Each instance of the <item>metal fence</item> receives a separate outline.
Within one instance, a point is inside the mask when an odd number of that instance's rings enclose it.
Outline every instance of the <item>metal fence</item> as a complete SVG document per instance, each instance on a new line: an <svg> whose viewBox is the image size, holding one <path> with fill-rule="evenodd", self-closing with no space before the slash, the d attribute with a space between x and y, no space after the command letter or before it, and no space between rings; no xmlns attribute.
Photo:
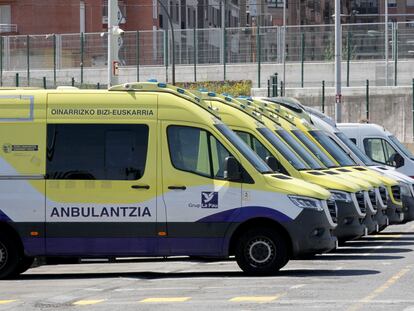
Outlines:
<svg viewBox="0 0 414 311"><path fill-rule="evenodd" d="M177 65L192 65L195 72L198 65L224 65L222 80L226 79L225 65L238 64L258 64L258 84L260 85L261 64L269 63L280 64L284 62L283 51L285 51L285 62L303 64L311 62L334 62L334 25L314 26L260 27L195 29L174 30L175 42L171 40L171 33L163 30L126 32L119 40L120 51L119 55L121 68L136 68L138 80L140 67L170 67L173 57ZM20 71L27 72L26 79L30 85L32 70L50 70L54 72L54 83L56 83L56 71L64 69L80 69L80 80L83 84L83 69L88 68L97 69L107 67L107 37L106 33L15 36L0 36L0 82L3 83L3 71ZM351 62L360 61L387 61L396 63L400 60L414 60L414 22L388 23L388 38L386 38L385 23L372 24L342 24L343 37L342 41L343 61ZM175 54L170 53L174 44ZM397 81L397 69L395 69L395 80Z"/></svg>

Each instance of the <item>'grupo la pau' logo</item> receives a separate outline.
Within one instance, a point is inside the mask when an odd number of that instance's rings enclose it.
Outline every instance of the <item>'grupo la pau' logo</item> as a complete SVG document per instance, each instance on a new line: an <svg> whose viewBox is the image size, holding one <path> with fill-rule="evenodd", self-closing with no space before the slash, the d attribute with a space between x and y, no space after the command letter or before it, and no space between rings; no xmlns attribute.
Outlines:
<svg viewBox="0 0 414 311"><path fill-rule="evenodd" d="M4 153L8 153L12 152L12 145L8 143L4 143L6 144L3 144L3 151Z"/></svg>
<svg viewBox="0 0 414 311"><path fill-rule="evenodd" d="M205 191L201 193L201 208L218 208L218 192L205 192Z"/></svg>

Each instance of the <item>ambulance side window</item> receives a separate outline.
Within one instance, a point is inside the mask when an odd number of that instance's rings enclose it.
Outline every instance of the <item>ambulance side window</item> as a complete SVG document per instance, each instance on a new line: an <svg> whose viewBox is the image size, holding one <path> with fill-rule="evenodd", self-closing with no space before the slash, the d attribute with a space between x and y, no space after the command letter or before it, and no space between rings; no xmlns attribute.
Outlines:
<svg viewBox="0 0 414 311"><path fill-rule="evenodd" d="M205 177L217 179L224 179L224 168L225 158L231 155L225 147L213 136L205 130L193 127L181 126L169 126L167 130L170 155L172 164L176 169L200 175Z"/></svg>
<svg viewBox="0 0 414 311"><path fill-rule="evenodd" d="M49 124L47 130L47 178L51 179L100 180L136 180L141 178L144 174L147 155L149 130L147 125L129 124Z"/></svg>

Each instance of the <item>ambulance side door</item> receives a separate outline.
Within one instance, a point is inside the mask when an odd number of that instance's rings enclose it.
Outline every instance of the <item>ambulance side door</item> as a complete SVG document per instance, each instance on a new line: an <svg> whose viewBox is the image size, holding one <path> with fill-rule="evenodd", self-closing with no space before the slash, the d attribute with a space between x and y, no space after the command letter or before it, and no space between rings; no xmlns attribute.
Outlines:
<svg viewBox="0 0 414 311"><path fill-rule="evenodd" d="M160 123L162 135L162 179L163 201L165 207L167 219L167 243L171 254L206 255L221 255L225 234L234 215L241 209L241 192L242 184L237 182L230 182L224 179L224 162L225 158L232 155L209 130L201 124L193 124L189 122L176 122L164 121Z"/></svg>
<svg viewBox="0 0 414 311"><path fill-rule="evenodd" d="M145 254L152 255L157 253L156 214L156 170L156 120L140 120L135 123L112 124L107 122L47 124L46 185L46 232L47 236L46 245L48 255L124 255Z"/></svg>

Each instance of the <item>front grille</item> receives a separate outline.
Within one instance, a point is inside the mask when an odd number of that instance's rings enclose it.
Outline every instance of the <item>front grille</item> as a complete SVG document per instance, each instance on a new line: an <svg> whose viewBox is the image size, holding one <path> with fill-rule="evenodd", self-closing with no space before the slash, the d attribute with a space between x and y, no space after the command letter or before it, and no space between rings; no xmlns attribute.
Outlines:
<svg viewBox="0 0 414 311"><path fill-rule="evenodd" d="M397 186L392 186L391 188L393 196L396 201L401 201L401 191L400 186L395 185Z"/></svg>
<svg viewBox="0 0 414 311"><path fill-rule="evenodd" d="M327 200L327 206L331 217L334 223L337 223L337 208L336 204L334 200Z"/></svg>
<svg viewBox="0 0 414 311"><path fill-rule="evenodd" d="M362 213L366 213L366 208L365 204L364 193L361 191L359 191L355 193L358 204Z"/></svg>
<svg viewBox="0 0 414 311"><path fill-rule="evenodd" d="M387 203L387 191L385 187L381 187L380 186L379 191L383 204L386 205Z"/></svg>
<svg viewBox="0 0 414 311"><path fill-rule="evenodd" d="M374 210L377 210L377 208L376 195L375 190L369 190L368 192L370 201Z"/></svg>

